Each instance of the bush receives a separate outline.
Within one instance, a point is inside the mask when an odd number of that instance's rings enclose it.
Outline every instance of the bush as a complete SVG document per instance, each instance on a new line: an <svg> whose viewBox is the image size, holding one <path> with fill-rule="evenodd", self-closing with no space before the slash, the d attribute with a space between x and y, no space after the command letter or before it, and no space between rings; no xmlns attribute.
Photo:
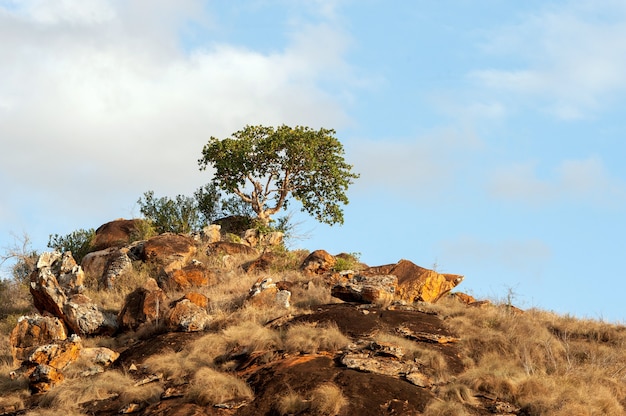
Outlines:
<svg viewBox="0 0 626 416"><path fill-rule="evenodd" d="M80 264L84 256L91 251L92 242L95 237L95 229L80 229L63 236L56 234L50 235L48 245L49 248L63 252L70 251L76 262Z"/></svg>

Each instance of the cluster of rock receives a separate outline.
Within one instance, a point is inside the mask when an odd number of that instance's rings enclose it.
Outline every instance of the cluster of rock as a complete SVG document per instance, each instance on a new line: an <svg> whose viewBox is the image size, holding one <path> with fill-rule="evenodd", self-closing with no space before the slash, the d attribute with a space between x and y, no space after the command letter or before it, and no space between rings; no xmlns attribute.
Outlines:
<svg viewBox="0 0 626 416"><path fill-rule="evenodd" d="M98 228L93 245L96 250L86 255L79 266L69 253L42 253L30 278L30 292L39 315L21 318L11 335L15 365L20 365L19 372L28 377L33 391L45 391L62 380L65 367L80 357L91 357L94 366L106 366L117 358L113 351L96 351L82 347L81 337L112 334L129 330L135 331L148 324L171 331L195 332L207 329L212 321L207 309L211 300L192 289L218 283L219 272L193 259L200 250L230 266L238 255L254 259L243 264L242 268L249 273L268 270L277 257L264 248L282 243L282 233L261 234L256 230L243 230L239 242L225 241L219 225L211 225L196 235L161 234L143 241L132 241L140 226L140 220L116 220ZM420 301L435 302L461 282L463 276L438 273L418 266L406 260L390 265L340 271L335 270L338 256L333 256L322 249L310 253L299 268L317 284L326 285L334 297L349 302L382 305ZM112 290L124 274L132 271L134 262L140 262L150 267L152 277L128 295L117 315L103 310L85 294L85 278L95 281L101 290ZM293 283L264 276L250 288L245 301L257 305L271 304L290 309ZM173 290L186 293L171 300L167 294ZM359 362L358 357L350 357L351 362Z"/></svg>

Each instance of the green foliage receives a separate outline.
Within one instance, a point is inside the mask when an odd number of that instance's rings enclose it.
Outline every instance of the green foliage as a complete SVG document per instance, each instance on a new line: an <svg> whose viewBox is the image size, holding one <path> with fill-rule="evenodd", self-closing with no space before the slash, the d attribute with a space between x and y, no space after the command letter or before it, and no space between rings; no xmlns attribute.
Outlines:
<svg viewBox="0 0 626 416"><path fill-rule="evenodd" d="M154 191L148 191L136 202L139 204L141 213L150 221L156 232L160 234L168 232L175 233L188 233L201 227L201 219L196 200L193 198L182 195L177 195L174 200L168 197L154 198Z"/></svg>
<svg viewBox="0 0 626 416"><path fill-rule="evenodd" d="M90 252L92 242L95 237L95 229L78 229L64 236L57 234L50 235L49 238L48 247L60 251L60 252L71 251L74 258L77 263L80 263L83 257Z"/></svg>
<svg viewBox="0 0 626 416"><path fill-rule="evenodd" d="M345 162L343 146L334 136L335 131L331 129L314 130L308 127L283 125L277 128L260 126L247 126L242 130L233 133L232 138L219 139L212 136L202 150L202 157L198 162L202 171L211 165L216 171L212 182L217 188L236 195L251 208L262 222L268 224L271 216L288 205L288 195L301 202L303 210L321 222L330 224L343 223L343 212L340 205L349 203L346 193L349 186L359 175L352 172L352 166Z"/></svg>
<svg viewBox="0 0 626 416"><path fill-rule="evenodd" d="M333 269L338 272L346 270L354 270L359 267L360 257L361 253L354 252L352 253L343 253L336 256L336 261Z"/></svg>

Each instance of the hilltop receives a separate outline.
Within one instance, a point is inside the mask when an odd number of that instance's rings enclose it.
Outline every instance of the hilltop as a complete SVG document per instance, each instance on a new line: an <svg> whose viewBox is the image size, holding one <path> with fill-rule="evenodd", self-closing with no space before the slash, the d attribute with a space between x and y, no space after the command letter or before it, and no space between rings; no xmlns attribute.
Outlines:
<svg viewBox="0 0 626 416"><path fill-rule="evenodd" d="M234 217L204 228L201 233L145 235L141 220L116 220L99 227L87 253L77 263L71 252L41 253L26 285L3 285L0 391L0 415L111 415L115 414L162 415L558 415L585 414L622 415L626 406L626 327L593 320L581 320L536 309L522 310L507 302L481 301L456 290L464 276L438 273L403 258L392 264L372 266L362 263L356 254L286 249L280 232L253 228Z"/></svg>

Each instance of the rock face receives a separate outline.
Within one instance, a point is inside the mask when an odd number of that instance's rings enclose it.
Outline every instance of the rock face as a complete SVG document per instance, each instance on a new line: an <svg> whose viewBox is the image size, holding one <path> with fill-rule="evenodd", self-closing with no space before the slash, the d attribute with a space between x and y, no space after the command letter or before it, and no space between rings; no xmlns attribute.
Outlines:
<svg viewBox="0 0 626 416"><path fill-rule="evenodd" d="M336 262L335 257L331 255L327 252L323 250L316 250L308 255L304 260L300 268L304 272L310 274L323 274L331 271L334 266Z"/></svg>
<svg viewBox="0 0 626 416"><path fill-rule="evenodd" d="M167 318L167 327L175 331L191 332L202 331L208 326L210 319L205 307L200 306L198 303L203 304L209 304L206 298L202 299L200 294L194 294L190 296L186 296L170 305L170 309Z"/></svg>
<svg viewBox="0 0 626 416"><path fill-rule="evenodd" d="M370 303L377 304L390 304L394 299L398 284L398 277L391 275L375 275L369 276L357 275L344 282L340 282L333 287L331 291L332 296L348 302Z"/></svg>
<svg viewBox="0 0 626 416"><path fill-rule="evenodd" d="M185 289L193 287L207 286L211 283L215 282L217 278L215 273L209 270L200 263L193 263L180 269L173 270L166 274L166 278L161 282L164 287L175 289Z"/></svg>
<svg viewBox="0 0 626 416"><path fill-rule="evenodd" d="M10 335L10 341L14 363L17 366L23 361L39 346L47 344L54 341L64 341L67 337L67 331L63 322L58 317L35 315L33 316L23 316L19 318L17 324L12 331Z"/></svg>
<svg viewBox="0 0 626 416"><path fill-rule="evenodd" d="M93 250L96 251L102 250L111 247L121 247L130 243L134 236L137 235L140 225L144 221L140 219L134 219L128 220L122 219L118 219L102 225L96 230L95 237L92 246Z"/></svg>
<svg viewBox="0 0 626 416"><path fill-rule="evenodd" d="M373 267L368 268L361 273L365 275L372 275L389 274L397 276L398 280L398 285L396 297L410 303L417 301L423 301L433 303L437 301L455 287L463 280L463 276L450 274L441 274L429 269L423 268L407 260L402 260L395 264Z"/></svg>
<svg viewBox="0 0 626 416"><path fill-rule="evenodd" d="M156 236L144 242L141 255L143 261L153 263L161 266L166 273L176 269L179 269L187 265L197 250L193 239L187 236L167 233Z"/></svg>
<svg viewBox="0 0 626 416"><path fill-rule="evenodd" d="M118 315L118 323L121 328L135 330L141 325L147 323L157 323L164 320L168 311L168 298L164 291L159 288L155 280L151 278L146 281L143 287L138 288L127 296L124 304Z"/></svg>
<svg viewBox="0 0 626 416"><path fill-rule="evenodd" d="M273 282L272 278L267 277L258 279L249 291L247 301L255 305L262 305L266 306L271 305L277 305L286 308L290 308L291 291L281 289Z"/></svg>
<svg viewBox="0 0 626 416"><path fill-rule="evenodd" d="M244 244L221 241L209 244L206 251L208 255L247 255L254 256L259 254L257 250Z"/></svg>
<svg viewBox="0 0 626 416"><path fill-rule="evenodd" d="M80 337L73 335L68 339L49 344L39 346L30 353L22 363L22 371L28 378L31 391L35 393L39 393L47 391L64 380L62 370L79 357L82 346Z"/></svg>
<svg viewBox="0 0 626 416"><path fill-rule="evenodd" d="M118 248L112 247L106 249L89 253L82 259L81 266L84 270L86 275L91 277L97 281L100 288L111 289L115 286L115 282L124 274L132 271L132 261L130 257L130 250L126 247Z"/></svg>
<svg viewBox="0 0 626 416"><path fill-rule="evenodd" d="M73 260L70 253L47 252L42 254L38 260L36 268L30 276L30 292L35 306L40 313L46 312L63 320L70 330L80 335L102 334L114 332L116 325L114 318L100 311L96 305L87 297L77 292L82 291L82 269ZM59 281L65 283L62 286Z"/></svg>
<svg viewBox="0 0 626 416"><path fill-rule="evenodd" d="M221 240L221 226L217 224L210 224L203 228L201 232L201 238L203 242L208 243L212 243L217 242Z"/></svg>
<svg viewBox="0 0 626 416"><path fill-rule="evenodd" d="M86 335L100 335L104 334L111 335L117 330L117 322L115 316L101 311L96 305L92 303L91 299L81 294L77 294L68 299L63 308L64 315L64 319L70 329L77 334Z"/></svg>

